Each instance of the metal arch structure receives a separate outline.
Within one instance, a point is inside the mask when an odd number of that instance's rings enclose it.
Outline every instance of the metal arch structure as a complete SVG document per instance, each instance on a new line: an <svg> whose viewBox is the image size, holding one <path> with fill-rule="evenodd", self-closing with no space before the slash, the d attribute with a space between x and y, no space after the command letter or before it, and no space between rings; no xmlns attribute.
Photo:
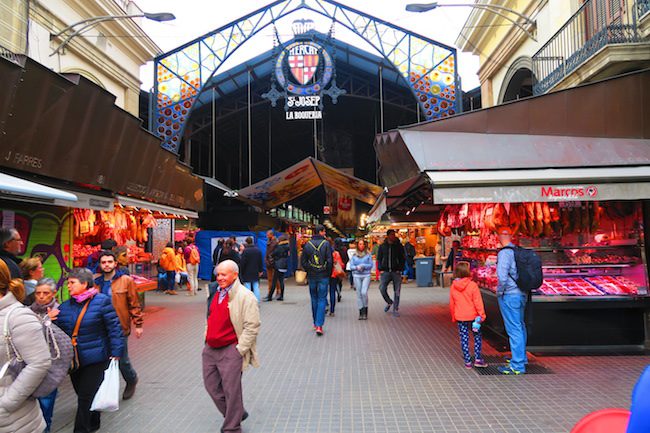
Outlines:
<svg viewBox="0 0 650 433"><path fill-rule="evenodd" d="M204 86L223 64L239 47L268 26L298 11L309 10L321 15L345 27L368 43L382 56L393 65L409 86L420 105L422 114L428 120L450 116L461 111L460 83L456 68L457 54L455 49L331 0L278 0L243 17L156 58L154 66L154 97L155 111L151 128L163 141L162 146L177 154L186 124L195 102L203 90Z"/></svg>

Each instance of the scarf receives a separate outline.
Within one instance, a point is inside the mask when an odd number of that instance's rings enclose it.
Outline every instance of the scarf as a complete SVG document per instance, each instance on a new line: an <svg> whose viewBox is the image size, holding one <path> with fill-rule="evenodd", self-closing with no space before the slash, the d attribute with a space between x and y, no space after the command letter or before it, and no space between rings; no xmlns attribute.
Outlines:
<svg viewBox="0 0 650 433"><path fill-rule="evenodd" d="M77 295L72 296L78 303L82 303L87 300L90 299L95 296L98 292L99 291L95 288L91 288L93 289L89 289L82 293Z"/></svg>
<svg viewBox="0 0 650 433"><path fill-rule="evenodd" d="M32 303L30 306L31 310L35 313L40 316L47 314L49 308L53 309L57 308L58 304L56 298L52 298L54 299L49 303L43 305L36 302Z"/></svg>

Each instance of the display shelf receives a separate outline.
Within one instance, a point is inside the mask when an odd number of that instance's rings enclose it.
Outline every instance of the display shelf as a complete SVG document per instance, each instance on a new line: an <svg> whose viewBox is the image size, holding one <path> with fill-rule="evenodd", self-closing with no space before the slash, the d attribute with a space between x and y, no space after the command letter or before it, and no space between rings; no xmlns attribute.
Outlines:
<svg viewBox="0 0 650 433"><path fill-rule="evenodd" d="M579 265L575 264L559 265L543 265L541 269L571 269L594 268L628 268L634 265L637 265L637 263L617 263L615 264L583 264Z"/></svg>
<svg viewBox="0 0 650 433"><path fill-rule="evenodd" d="M642 248L637 244L632 245L609 245L587 246L560 246L554 247L548 246L540 247L536 247L522 246L525 248L530 249L536 252L551 252L575 250L606 250L626 248ZM492 252L498 252L503 248L484 248L462 247L463 250L473 251Z"/></svg>

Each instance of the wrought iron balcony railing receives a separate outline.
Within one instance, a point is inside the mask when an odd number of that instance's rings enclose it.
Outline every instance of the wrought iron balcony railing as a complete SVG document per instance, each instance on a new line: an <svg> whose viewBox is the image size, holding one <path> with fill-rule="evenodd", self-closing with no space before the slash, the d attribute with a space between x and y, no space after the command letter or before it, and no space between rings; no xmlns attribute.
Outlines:
<svg viewBox="0 0 650 433"><path fill-rule="evenodd" d="M637 17L643 17L646 13L650 12L650 0L636 0L636 9Z"/></svg>
<svg viewBox="0 0 650 433"><path fill-rule="evenodd" d="M562 27L533 57L533 72L535 79L533 87L533 94L537 95L545 93L583 64L592 56L604 47L611 44L622 44L638 42L640 38L637 26L637 17L642 9L650 7L650 0L636 0L630 8L627 0L586 0L578 10Z"/></svg>

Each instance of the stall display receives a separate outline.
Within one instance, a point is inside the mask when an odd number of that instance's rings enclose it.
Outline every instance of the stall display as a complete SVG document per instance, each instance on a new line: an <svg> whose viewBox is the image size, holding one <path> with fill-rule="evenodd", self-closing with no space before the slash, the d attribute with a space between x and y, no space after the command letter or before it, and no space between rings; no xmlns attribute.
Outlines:
<svg viewBox="0 0 650 433"><path fill-rule="evenodd" d="M601 202L513 203L454 205L446 206L437 225L440 235L460 236L464 259L471 263L473 276L481 288L489 319L487 327L503 337L505 333L496 296L498 280L496 270L497 254L500 247L498 238L494 233L498 227L510 227L515 234L518 245L535 250L541 257L544 277L542 286L531 294L529 345L535 350L574 350L585 347L620 347L633 348L644 347L643 314L650 304L648 293L648 275L645 253L643 223L643 213L640 202Z"/></svg>
<svg viewBox="0 0 650 433"><path fill-rule="evenodd" d="M112 211L99 211L88 209L73 209L74 220L73 229L74 234L73 253L74 266L85 266L89 257L100 249L99 245L103 240L110 239L115 240L117 244L127 246L126 255L129 264L150 263L153 259L152 255L146 252L143 246L148 240L148 229L157 225L157 221L153 213L145 210L117 207Z"/></svg>

